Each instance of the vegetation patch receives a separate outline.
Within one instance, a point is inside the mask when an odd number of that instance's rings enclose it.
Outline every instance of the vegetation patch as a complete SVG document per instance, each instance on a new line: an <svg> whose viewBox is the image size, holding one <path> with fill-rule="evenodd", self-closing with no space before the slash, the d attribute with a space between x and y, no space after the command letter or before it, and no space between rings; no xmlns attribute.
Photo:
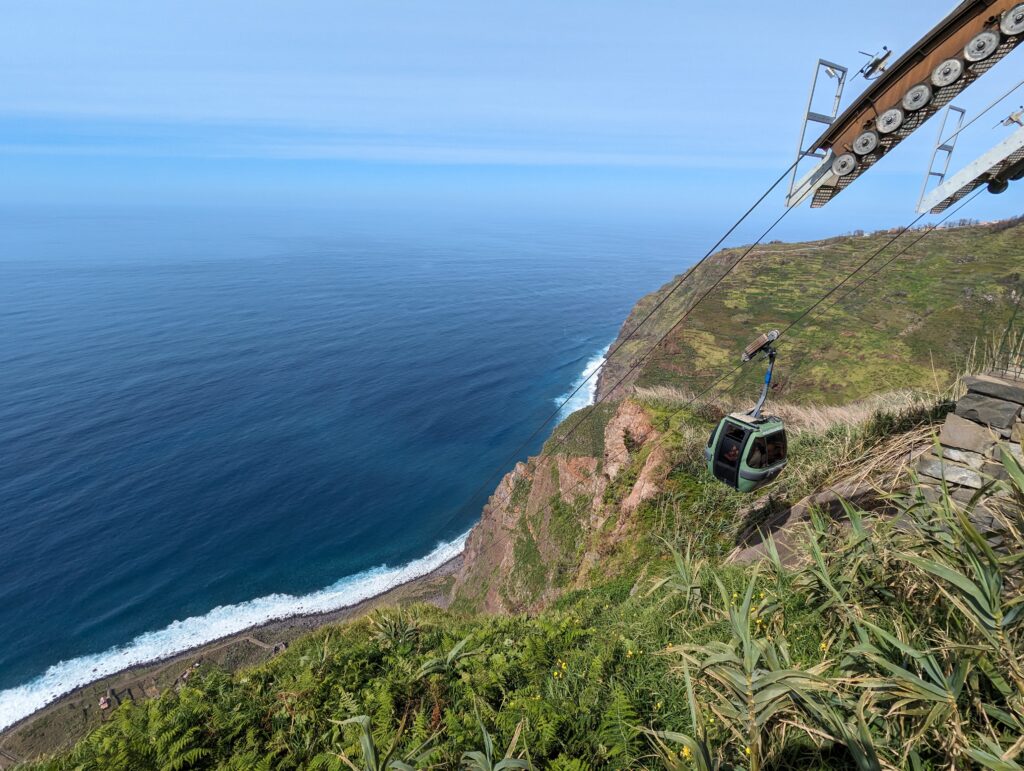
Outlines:
<svg viewBox="0 0 1024 771"><path fill-rule="evenodd" d="M517 531L513 552L514 566L508 582L503 590L506 601L513 607L531 604L541 596L547 584L547 569L536 541L525 522L522 521Z"/></svg>
<svg viewBox="0 0 1024 771"><path fill-rule="evenodd" d="M800 768L823 769L1010 767L1024 726L1024 622L1018 591L1024 576L1020 512L1024 510L1024 468L1006 455L1001 481L991 482L1005 508L980 511L948 499L902 498L899 517L879 520L853 509L846 529L819 519L808 529L804 567L789 570L776 558L761 566L725 565L716 554L723 523L703 516L732 509L730 493L706 502L700 496L722 490L681 469L671 476L672 488L642 516L649 526L642 539L654 560L618 563L618 575L566 595L536 616L465 617L426 606L381 610L362 620L312 633L269 662L231 676L212 666L200 669L185 685L139 706L126 704L70 752L33 765L39 769L334 769L453 768L482 757L530 768ZM515 536L515 585L533 597L549 584L538 546L525 526ZM551 527L568 546L579 512L564 502ZM840 432L824 432L813 451L828 455L849 446ZM865 443L878 438L907 423L882 419L860 430ZM983 516L989 530L983 537L971 522Z"/></svg>
<svg viewBox="0 0 1024 771"><path fill-rule="evenodd" d="M604 402L574 412L554 429L549 439L545 442L542 453L563 455L575 457L589 457L602 458L604 453L604 430L615 413L617 405L612 403Z"/></svg>
<svg viewBox="0 0 1024 771"><path fill-rule="evenodd" d="M532 479L525 475L517 478L510 497L511 506L515 509L520 510L524 509L528 501L532 486Z"/></svg>
<svg viewBox="0 0 1024 771"><path fill-rule="evenodd" d="M636 375L635 383L647 387L682 385L698 393L739 362L739 353L757 332L775 327L782 329L865 260L878 253L861 275L788 333L780 343L777 396L792 402L842 404L884 390L930 387L951 383L976 339L1005 328L1022 287L1020 266L1024 261L1024 226L1018 221L935 230L877 275L874 269L921 236L919 231L908 232L887 249L890 233L842 237L813 243L771 244L758 247L702 301L698 312L671 334ZM678 291L668 297L671 283L645 298L633 311L624 331L658 302L665 302L631 341L639 353L667 333L681 315L742 252L725 249L702 266ZM756 398L761 372L747 366L730 389L751 402ZM605 365L606 381L615 382L629 369L615 358ZM623 362L637 357L629 352Z"/></svg>

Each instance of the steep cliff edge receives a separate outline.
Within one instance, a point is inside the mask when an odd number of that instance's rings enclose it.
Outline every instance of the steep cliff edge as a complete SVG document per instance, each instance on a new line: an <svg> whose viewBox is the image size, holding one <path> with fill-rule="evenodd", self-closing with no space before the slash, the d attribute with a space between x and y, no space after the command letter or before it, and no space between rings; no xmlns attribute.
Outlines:
<svg viewBox="0 0 1024 771"><path fill-rule="evenodd" d="M603 558L635 528L637 507L659 494L670 466L665 448L655 446L660 435L644 408L626 399L614 406L592 408L576 413L557 430L550 441L551 449L583 419L592 438L567 444L566 451L537 456L519 464L504 477L484 508L480 523L473 529L467 542L462 569L458 572L453 590L455 604L491 612L513 612L539 609L566 590L584 585L592 571L599 569ZM583 431L583 423L571 436Z"/></svg>
<svg viewBox="0 0 1024 771"><path fill-rule="evenodd" d="M726 398L695 412L687 406L691 394L731 368L754 331L788 324L856 267L875 254L857 280L784 338L772 410L788 404L800 426L799 404L850 405L888 391L894 405L912 389L950 384L973 348L1004 328L1021 291L1024 227L1020 220L936 230L876 276L874 271L921 234L907 233L886 250L892 231L792 244L772 243L754 249L678 329L672 326L747 250L723 249L689 274L681 289L672 293L673 281L640 300L627 318L598 379L598 406L577 412L556 429L541 455L518 464L500 483L471 534L453 591L455 607L499 612L536 611L566 591L609 576L640 557L637 534L665 528L665 521L637 526L643 518L671 518L677 533L686 521L721 521L721 533L735 535L816 492L836 469L810 464L806 476L790 474L774 487L770 499L750 502L701 481L700 446L716 416L747 402L757 391L760 369L745 370ZM849 413L833 415L835 425L857 423L863 410L855 406ZM811 457L819 451L813 439L797 439L792 448L799 461L803 440ZM724 535L712 548L733 548ZM652 357L652 345L668 333Z"/></svg>
<svg viewBox="0 0 1024 771"><path fill-rule="evenodd" d="M773 396L771 408L791 430L786 472L760 495L743 496L710 479L701 449L720 412L742 405L755 389L729 391L695 408L690 395L708 358L682 373L674 348L648 365L615 399L577 412L557 427L542 454L517 465L501 482L472 533L453 589L455 613L424 605L396 607L304 637L262 666L230 676L210 659L145 706L120 708L73 750L33 768L253 767L269 762L296 768L363 767L379 758L376 746L412 765L452 769L496 746L531 768L681 768L699 753L717 767L747 767L761 756L778 767L853 768L867 756L886 768L907 768L912 750L927 768L961 767L968 756L995 768L1020 749L1024 627L1013 613L1024 578L1021 514L1024 510L1024 369L1024 319L1012 314L1020 289L1023 240L1004 240L1016 225L972 227L980 246L953 259L965 272L924 278L920 287L890 282L855 310L864 327L848 328L847 310L820 320L822 345L809 360L834 404L807 406ZM872 322L876 300L927 291L939 296L890 343L895 353L934 342L938 358L954 338L970 342L933 372L932 390L893 389L913 367L891 362L892 378L873 366L880 332L904 312L900 306ZM747 692L723 690L716 668L750 649L803 691L768 694L778 713L749 735ZM755 321L746 290L713 325L705 353L731 364ZM974 357L980 372L1005 359L997 373L944 387L947 373L994 333L1000 356ZM784 312L814 299L776 287ZM782 681L770 674L757 685L762 695ZM946 719L934 721L936 687ZM736 335L716 353L715 336ZM696 737L683 735L692 725L706 725ZM866 391L873 396L851 403L848 396ZM765 560L774 543L780 564ZM948 254L928 263L949 267ZM877 380L864 382L860 364ZM1001 337L1011 316L1017 327Z"/></svg>

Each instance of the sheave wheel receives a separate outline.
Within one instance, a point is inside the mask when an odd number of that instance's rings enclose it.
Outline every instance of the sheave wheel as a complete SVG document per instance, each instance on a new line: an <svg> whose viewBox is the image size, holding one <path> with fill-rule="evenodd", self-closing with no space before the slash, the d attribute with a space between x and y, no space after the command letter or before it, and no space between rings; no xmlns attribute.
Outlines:
<svg viewBox="0 0 1024 771"><path fill-rule="evenodd" d="M877 120L877 125L878 131L882 134L889 134L894 132L900 128L904 121L904 114L902 110L894 107L882 113Z"/></svg>
<svg viewBox="0 0 1024 771"><path fill-rule="evenodd" d="M1004 14L1000 24L1000 28L1003 33L1008 36L1015 36L1024 33L1024 3L1020 3Z"/></svg>
<svg viewBox="0 0 1024 771"><path fill-rule="evenodd" d="M857 164L857 160L854 154L850 153L845 153L834 160L832 166L832 170L837 176L842 177L852 173L856 168Z"/></svg>
<svg viewBox="0 0 1024 771"><path fill-rule="evenodd" d="M1009 184L1007 180L999 179L993 179L989 181L987 186L990 193L998 195L1004 192L1008 189Z"/></svg>
<svg viewBox="0 0 1024 771"><path fill-rule="evenodd" d="M954 58L945 61L938 65L933 72L931 77L931 81L934 86L938 88L947 86L959 79L963 72L964 66L962 61Z"/></svg>
<svg viewBox="0 0 1024 771"><path fill-rule="evenodd" d="M902 103L903 108L910 112L917 111L924 107L931 101L932 95L931 88L926 84L921 83L913 87L907 92L903 98Z"/></svg>
<svg viewBox="0 0 1024 771"><path fill-rule="evenodd" d="M878 134L873 131L865 131L856 138L852 144L854 152L859 155L867 155L877 148L880 140Z"/></svg>
<svg viewBox="0 0 1024 771"><path fill-rule="evenodd" d="M977 62L982 61L988 58L995 52L999 45L1000 41L1000 34L994 30L986 30L977 35L965 46L964 53L965 58L970 62Z"/></svg>

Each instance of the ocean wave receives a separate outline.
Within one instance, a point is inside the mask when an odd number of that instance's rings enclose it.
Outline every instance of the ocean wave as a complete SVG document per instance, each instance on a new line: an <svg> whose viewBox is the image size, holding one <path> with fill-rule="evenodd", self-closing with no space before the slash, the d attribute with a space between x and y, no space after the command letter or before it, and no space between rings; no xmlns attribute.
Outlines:
<svg viewBox="0 0 1024 771"><path fill-rule="evenodd" d="M554 400L556 404L562 405L558 417L559 422L578 410L593 404L595 400L598 379L597 374L605 362L605 358L610 348L609 343L589 360L581 373L567 392ZM584 387L579 387L585 383Z"/></svg>
<svg viewBox="0 0 1024 771"><path fill-rule="evenodd" d="M70 691L129 667L159 660L272 620L331 611L350 606L429 573L462 552L468 532L452 541L439 544L428 555L396 568L381 566L342 579L328 587L303 596L275 594L234 605L216 607L204 615L177 621L158 631L144 633L127 644L99 653L59 662L28 683L0 692L0 730L12 725Z"/></svg>

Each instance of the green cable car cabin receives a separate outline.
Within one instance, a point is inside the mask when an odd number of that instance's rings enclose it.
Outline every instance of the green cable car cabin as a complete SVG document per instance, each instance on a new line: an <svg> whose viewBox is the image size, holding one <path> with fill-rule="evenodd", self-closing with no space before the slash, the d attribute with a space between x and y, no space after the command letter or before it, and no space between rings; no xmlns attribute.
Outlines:
<svg viewBox="0 0 1024 771"><path fill-rule="evenodd" d="M779 417L761 414L771 382L777 353L772 343L781 335L776 329L755 339L744 352L742 359L746 363L762 352L769 362L761 394L756 406L749 413L732 413L721 420L709 438L705 453L708 470L719 481L745 493L750 493L770 483L781 473L787 462L787 441L784 423Z"/></svg>
<svg viewBox="0 0 1024 771"><path fill-rule="evenodd" d="M742 492L752 492L774 480L781 473L787 462L787 441L784 423L778 418L770 415L753 419L749 414L735 413L723 418L711 435L705 454L709 470L718 480Z"/></svg>

